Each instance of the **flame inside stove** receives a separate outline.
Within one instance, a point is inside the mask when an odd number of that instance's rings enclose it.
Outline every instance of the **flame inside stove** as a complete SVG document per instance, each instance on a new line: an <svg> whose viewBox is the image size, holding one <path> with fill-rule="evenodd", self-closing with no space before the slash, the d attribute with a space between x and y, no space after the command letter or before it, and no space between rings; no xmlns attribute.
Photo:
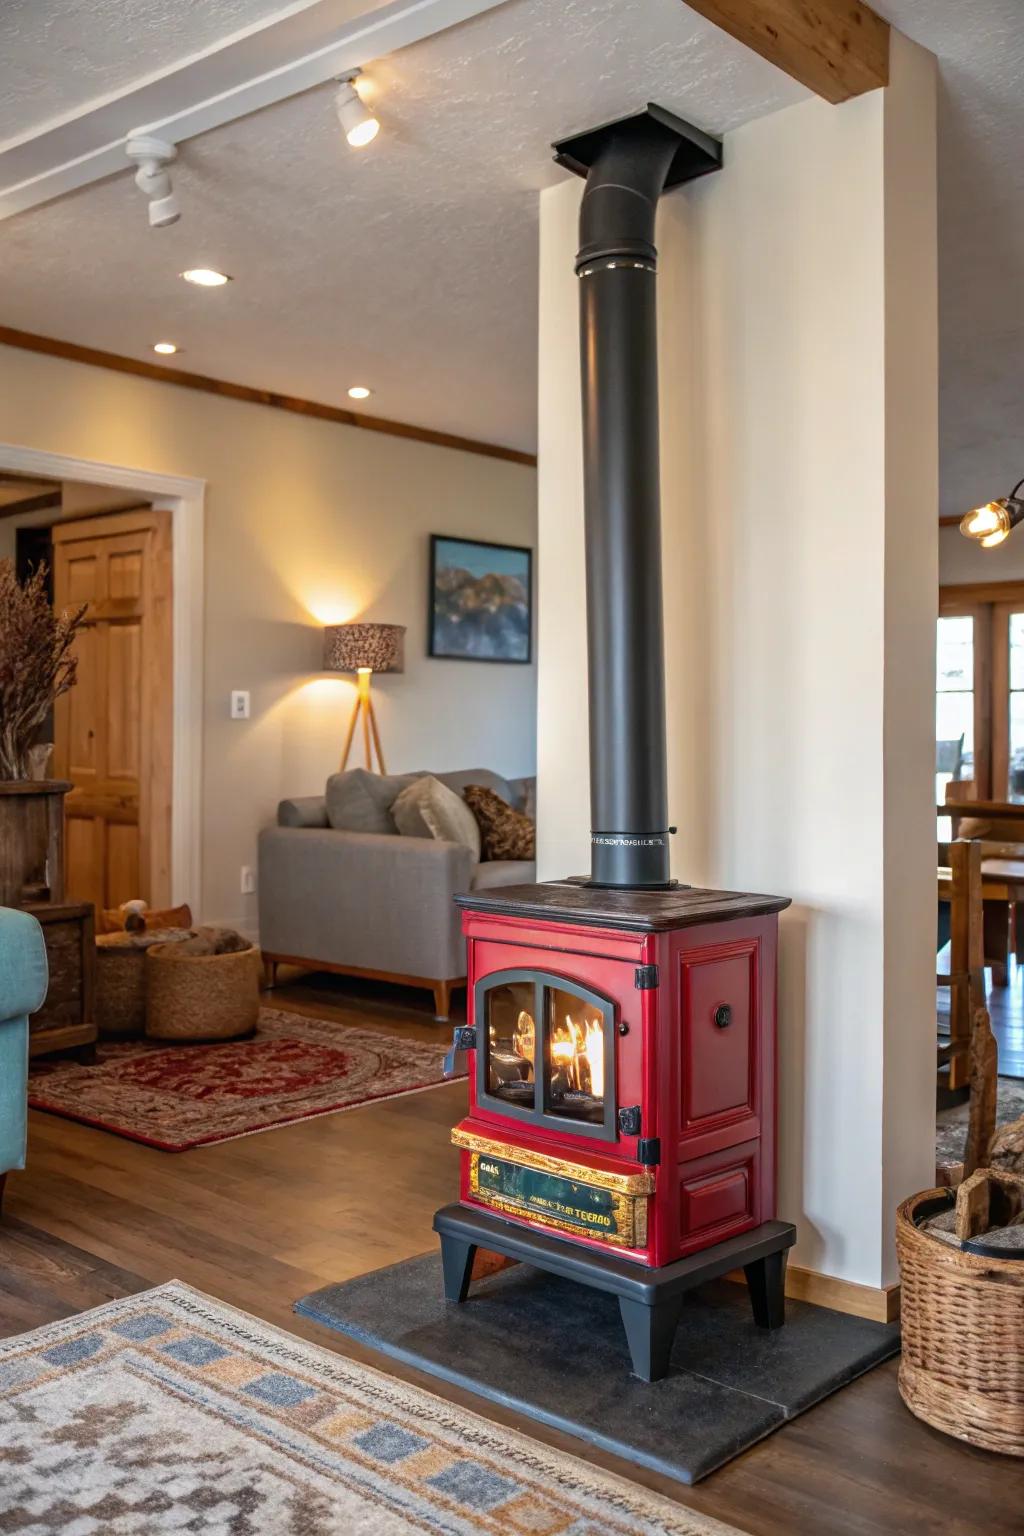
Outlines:
<svg viewBox="0 0 1024 1536"><path fill-rule="evenodd" d="M563 1024L555 1026L549 1046L552 1065L564 1072L571 1088L599 1097L604 1095L604 1042L601 1018L588 1019L581 1023L566 1015Z"/></svg>

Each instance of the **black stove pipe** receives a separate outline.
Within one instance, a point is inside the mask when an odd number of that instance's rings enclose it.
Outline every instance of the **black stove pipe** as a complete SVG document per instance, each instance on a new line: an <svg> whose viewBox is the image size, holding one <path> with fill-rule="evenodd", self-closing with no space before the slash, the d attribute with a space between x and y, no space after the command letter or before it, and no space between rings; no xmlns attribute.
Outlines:
<svg viewBox="0 0 1024 1536"><path fill-rule="evenodd" d="M719 145L653 105L646 112L557 145L556 159L587 178L579 219L580 245L576 266L580 290L592 838L591 885L632 889L663 889L671 884L667 793L664 655L661 566L655 214L664 187L719 166Z"/></svg>

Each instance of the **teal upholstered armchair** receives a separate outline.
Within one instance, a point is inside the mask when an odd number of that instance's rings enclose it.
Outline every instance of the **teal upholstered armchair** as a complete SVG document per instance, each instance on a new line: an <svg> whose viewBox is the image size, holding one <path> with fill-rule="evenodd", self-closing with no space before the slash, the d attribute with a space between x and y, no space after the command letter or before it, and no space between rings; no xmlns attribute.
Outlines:
<svg viewBox="0 0 1024 1536"><path fill-rule="evenodd" d="M0 907L0 1206L7 1172L24 1166L26 1142L28 1043L28 1015L39 1008L45 998L48 980L47 957L41 928L36 919L26 912Z"/></svg>

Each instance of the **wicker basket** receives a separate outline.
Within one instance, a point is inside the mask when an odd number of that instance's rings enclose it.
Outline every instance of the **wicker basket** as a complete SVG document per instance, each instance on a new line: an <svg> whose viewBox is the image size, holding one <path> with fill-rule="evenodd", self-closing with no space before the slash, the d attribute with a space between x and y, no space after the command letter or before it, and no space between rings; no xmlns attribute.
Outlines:
<svg viewBox="0 0 1024 1536"><path fill-rule="evenodd" d="M978 1257L942 1242L917 1227L915 1219L948 1207L950 1192L936 1189L913 1196L897 1212L897 1247L901 1272L902 1353L898 1383L904 1402L915 1415L940 1430L983 1449L1024 1457L1024 1261Z"/></svg>
<svg viewBox="0 0 1024 1536"><path fill-rule="evenodd" d="M130 1038L144 1033L146 1018L146 952L151 947L190 938L189 930L165 929L138 933L115 932L98 935L96 941L96 983L95 1008L99 1037L110 1039Z"/></svg>
<svg viewBox="0 0 1024 1536"><path fill-rule="evenodd" d="M239 952L216 955L182 955L174 944L161 944L148 949L146 960L146 1037L164 1040L211 1041L233 1039L252 1032L256 1027L259 1009L259 950L254 946Z"/></svg>

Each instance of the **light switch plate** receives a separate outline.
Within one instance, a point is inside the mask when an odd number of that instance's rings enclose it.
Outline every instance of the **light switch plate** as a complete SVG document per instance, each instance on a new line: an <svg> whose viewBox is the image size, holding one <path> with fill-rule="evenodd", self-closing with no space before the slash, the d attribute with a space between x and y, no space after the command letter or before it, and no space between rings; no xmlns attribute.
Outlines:
<svg viewBox="0 0 1024 1536"><path fill-rule="evenodd" d="M234 690L231 694L231 718L235 720L242 720L250 718L250 694L248 690Z"/></svg>
<svg viewBox="0 0 1024 1536"><path fill-rule="evenodd" d="M242 866L240 873L240 886L242 894L251 894L255 892L256 888L256 879L255 870L249 866Z"/></svg>

